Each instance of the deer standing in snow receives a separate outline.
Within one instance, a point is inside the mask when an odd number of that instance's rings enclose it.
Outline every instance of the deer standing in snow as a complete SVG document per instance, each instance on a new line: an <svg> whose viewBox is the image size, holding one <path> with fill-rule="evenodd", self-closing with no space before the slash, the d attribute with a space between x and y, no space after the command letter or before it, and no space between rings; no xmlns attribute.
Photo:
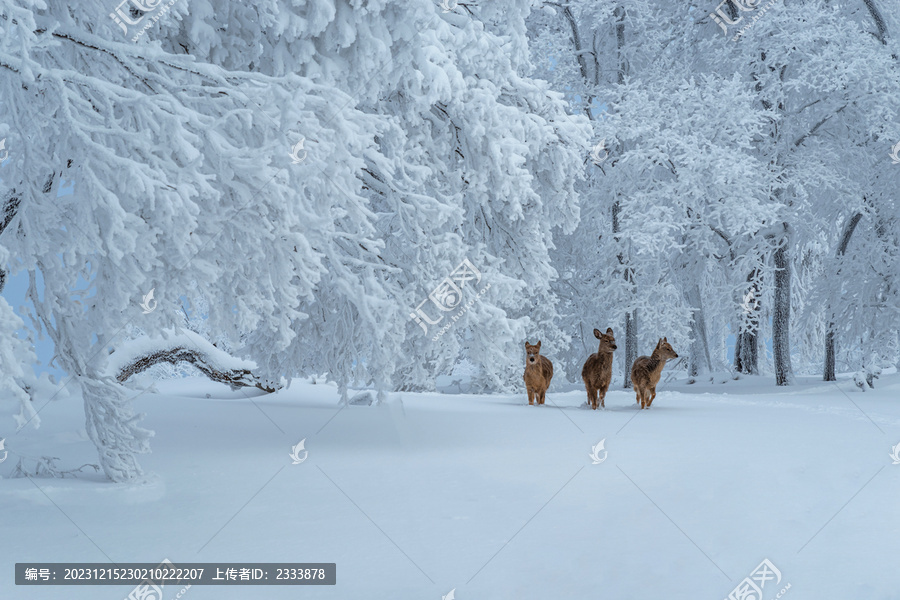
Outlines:
<svg viewBox="0 0 900 600"><path fill-rule="evenodd" d="M661 377L661 373L667 360L679 357L665 337L660 339L651 356L641 356L636 359L631 370L631 380L636 393L637 402L641 404L641 409L649 408L656 395L656 387Z"/></svg>

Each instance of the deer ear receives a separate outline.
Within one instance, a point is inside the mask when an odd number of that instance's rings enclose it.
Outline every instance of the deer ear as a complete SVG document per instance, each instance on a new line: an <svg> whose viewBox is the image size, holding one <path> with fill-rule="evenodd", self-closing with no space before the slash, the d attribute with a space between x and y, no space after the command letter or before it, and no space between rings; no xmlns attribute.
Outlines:
<svg viewBox="0 0 900 600"><path fill-rule="evenodd" d="M606 332L607 335L613 335L613 330L609 326Z"/></svg>
<svg viewBox="0 0 900 600"><path fill-rule="evenodd" d="M599 339L601 338L601 334L599 330L595 328L593 331L594 335L597 339Z"/></svg>
<svg viewBox="0 0 900 600"><path fill-rule="evenodd" d="M660 347L662 343L662 339L660 339L657 344L656 348L659 348Z"/></svg>
<svg viewBox="0 0 900 600"><path fill-rule="evenodd" d="M539 351L541 347L541 341L539 340L536 345L536 347Z"/></svg>
<svg viewBox="0 0 900 600"><path fill-rule="evenodd" d="M667 340L667 339L665 336L662 341L664 342L662 343L668 343Z"/></svg>
<svg viewBox="0 0 900 600"><path fill-rule="evenodd" d="M525 345L526 349L527 349L529 345L530 345L528 341L525 341Z"/></svg>

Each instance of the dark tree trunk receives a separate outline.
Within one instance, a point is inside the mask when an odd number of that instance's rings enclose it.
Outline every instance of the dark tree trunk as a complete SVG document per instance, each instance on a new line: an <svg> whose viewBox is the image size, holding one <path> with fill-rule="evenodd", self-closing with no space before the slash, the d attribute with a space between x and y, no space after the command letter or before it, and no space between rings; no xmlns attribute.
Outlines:
<svg viewBox="0 0 900 600"><path fill-rule="evenodd" d="M823 381L836 381L835 370L835 352L833 323L829 323L825 339L824 370Z"/></svg>
<svg viewBox="0 0 900 600"><path fill-rule="evenodd" d="M833 321L833 315L829 314L829 321L827 327L825 342L825 350L823 379L826 381L836 381L835 370L835 325ZM862 213L856 213L845 225L836 253L838 258L844 255L848 246L852 235L855 229L862 217Z"/></svg>
<svg viewBox="0 0 900 600"><path fill-rule="evenodd" d="M637 318L637 310L625 314L626 347L625 348L625 371L623 384L623 388L630 389L632 385L630 374L632 366L638 355L637 344L638 329Z"/></svg>
<svg viewBox="0 0 900 600"><path fill-rule="evenodd" d="M748 326L740 325L735 347L734 364L737 372L747 374L758 375L758 344L759 302L760 290L757 280L758 272L754 269L747 277L747 293L744 297L753 299L745 303L745 310L750 310L753 314Z"/></svg>
<svg viewBox="0 0 900 600"><path fill-rule="evenodd" d="M775 269L774 284L773 329L773 349L775 368L776 384L780 386L792 385L794 379L790 355L791 272L791 266L788 245L790 241L790 233L787 223L784 224L786 233L778 243L778 247L773 256Z"/></svg>
<svg viewBox="0 0 900 600"><path fill-rule="evenodd" d="M752 331L748 329L740 333L740 345L736 347L736 366L739 360L740 366L739 372L746 374L759 375L758 362L758 333L754 330Z"/></svg>

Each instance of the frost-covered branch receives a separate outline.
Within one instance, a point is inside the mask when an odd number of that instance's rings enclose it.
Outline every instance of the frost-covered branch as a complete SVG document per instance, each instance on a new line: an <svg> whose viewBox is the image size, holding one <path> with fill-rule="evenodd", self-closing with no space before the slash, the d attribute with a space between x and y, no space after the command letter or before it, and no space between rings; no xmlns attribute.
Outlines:
<svg viewBox="0 0 900 600"><path fill-rule="evenodd" d="M282 388L281 384L254 375L255 363L231 356L200 336L192 332L184 331L178 334L170 334L164 338L141 338L134 340L119 348L109 357L108 370L119 383L123 383L133 376L157 364L166 363L174 365L188 362L213 381L228 385L233 389L244 387L254 387L270 393Z"/></svg>
<svg viewBox="0 0 900 600"><path fill-rule="evenodd" d="M875 23L877 28L877 33L873 34L883 45L887 43L886 39L887 29L884 19L880 11L875 4L875 0L863 0Z"/></svg>

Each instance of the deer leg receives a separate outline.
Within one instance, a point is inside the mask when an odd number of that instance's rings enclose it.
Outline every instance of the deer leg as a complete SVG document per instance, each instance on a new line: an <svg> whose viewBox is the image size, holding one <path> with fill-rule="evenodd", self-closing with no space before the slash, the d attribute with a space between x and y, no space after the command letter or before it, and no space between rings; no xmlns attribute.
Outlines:
<svg viewBox="0 0 900 600"><path fill-rule="evenodd" d="M529 406L534 404L534 391L531 387L527 387L527 393L529 402Z"/></svg>

